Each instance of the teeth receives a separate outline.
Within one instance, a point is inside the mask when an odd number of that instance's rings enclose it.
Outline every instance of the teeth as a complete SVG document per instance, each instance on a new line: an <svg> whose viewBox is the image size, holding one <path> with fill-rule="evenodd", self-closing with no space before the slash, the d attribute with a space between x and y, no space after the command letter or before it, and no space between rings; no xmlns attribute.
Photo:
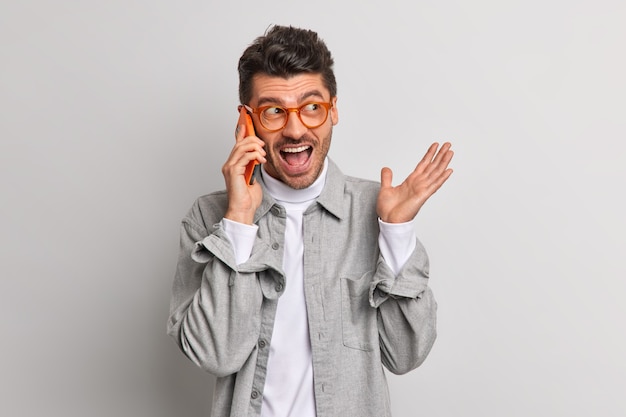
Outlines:
<svg viewBox="0 0 626 417"><path fill-rule="evenodd" d="M302 152L310 148L310 146L306 145L301 146L296 148L286 148L282 149L282 152L289 153L297 153Z"/></svg>

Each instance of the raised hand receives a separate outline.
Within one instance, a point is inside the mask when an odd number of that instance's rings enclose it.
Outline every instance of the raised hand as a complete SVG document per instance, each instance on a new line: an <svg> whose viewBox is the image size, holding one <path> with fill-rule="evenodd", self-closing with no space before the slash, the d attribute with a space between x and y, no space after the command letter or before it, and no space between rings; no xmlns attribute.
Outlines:
<svg viewBox="0 0 626 417"><path fill-rule="evenodd" d="M450 143L446 142L439 148L439 143L433 143L415 169L400 185L393 187L392 182L393 175L390 168L384 167L381 171L381 187L377 202L377 213L382 221L390 223L398 223L407 222L413 219L430 196L434 194L451 175L453 170L447 167L453 156Z"/></svg>
<svg viewBox="0 0 626 417"><path fill-rule="evenodd" d="M222 168L222 173L224 177L228 196L228 208L224 217L231 220L247 224L252 224L254 219L254 213L259 206L262 200L262 188L256 181L253 185L248 185L244 177L245 169L248 163L255 159L261 163L266 163L265 157L264 142L256 136L250 136L244 137L245 129L243 125L237 127L235 135L236 142L229 157Z"/></svg>

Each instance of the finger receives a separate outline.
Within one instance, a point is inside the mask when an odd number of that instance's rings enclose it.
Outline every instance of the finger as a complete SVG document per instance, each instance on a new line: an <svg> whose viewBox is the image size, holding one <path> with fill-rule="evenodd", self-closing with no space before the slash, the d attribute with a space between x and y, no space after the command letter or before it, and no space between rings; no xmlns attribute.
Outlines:
<svg viewBox="0 0 626 417"><path fill-rule="evenodd" d="M453 171L452 169L446 169L440 176L436 178L436 179L432 185L432 191L431 195L437 191L448 179L451 175L452 175Z"/></svg>
<svg viewBox="0 0 626 417"><path fill-rule="evenodd" d="M451 169L447 169L439 176L433 179L432 180L426 189L424 189L424 194L421 196L424 202L428 200L432 195L436 193L447 180L451 175L454 171Z"/></svg>
<svg viewBox="0 0 626 417"><path fill-rule="evenodd" d="M447 169L448 166L454 155L454 151L450 150L448 145L447 149L442 149L439 154L436 158L432 165L432 174L436 175L440 175L443 171Z"/></svg>
<svg viewBox="0 0 626 417"><path fill-rule="evenodd" d="M447 167L453 155L453 151L450 150L451 145L448 141L442 145L442 146L429 164L425 166L423 172L429 176L433 175L436 176L440 175Z"/></svg>
<svg viewBox="0 0 626 417"><path fill-rule="evenodd" d="M423 157L417 165L415 170L416 172L420 172L427 168L430 163L432 162L437 150L439 146L440 145L436 142L432 144L431 144L427 151Z"/></svg>
<svg viewBox="0 0 626 417"><path fill-rule="evenodd" d="M237 172L241 170L242 171L249 162L255 159L261 163L266 163L266 151L263 149L264 143L255 137L249 137L239 142L234 146L228 159L225 164L225 167L237 168Z"/></svg>
<svg viewBox="0 0 626 417"><path fill-rule="evenodd" d="M254 151L258 151L265 155L265 142L255 136L249 136L239 140L233 147L231 154L232 155Z"/></svg>
<svg viewBox="0 0 626 417"><path fill-rule="evenodd" d="M255 160L262 164L267 162L265 157L266 153L262 148L257 147L253 147L248 149L241 153L234 154L235 165L245 168L251 161Z"/></svg>
<svg viewBox="0 0 626 417"><path fill-rule="evenodd" d="M437 154L433 160L433 164L438 164L444 159L448 152L450 152L451 145L448 141L441 146L441 147L437 153Z"/></svg>
<svg viewBox="0 0 626 417"><path fill-rule="evenodd" d="M235 133L235 138L236 142L239 142L245 138L246 132L245 124L239 124L236 126Z"/></svg>
<svg viewBox="0 0 626 417"><path fill-rule="evenodd" d="M256 152L249 152L244 154L238 159L230 159L223 165L222 170L224 177L230 179L231 183L235 184L240 181L245 184L244 176L246 168L251 161L255 160L261 163L265 163L266 161L264 157L260 154Z"/></svg>
<svg viewBox="0 0 626 417"><path fill-rule="evenodd" d="M383 167L381 170L381 188L387 188L392 186L392 182L393 174L391 169L387 167Z"/></svg>

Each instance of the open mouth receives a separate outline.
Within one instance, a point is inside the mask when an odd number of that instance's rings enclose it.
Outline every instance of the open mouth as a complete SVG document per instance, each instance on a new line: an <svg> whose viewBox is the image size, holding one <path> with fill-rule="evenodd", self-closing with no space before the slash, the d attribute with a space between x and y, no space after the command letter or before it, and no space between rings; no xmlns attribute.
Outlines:
<svg viewBox="0 0 626 417"><path fill-rule="evenodd" d="M284 148L280 151L281 158L289 165L293 167L297 167L305 165L308 161L312 152L312 148L309 144L296 147Z"/></svg>

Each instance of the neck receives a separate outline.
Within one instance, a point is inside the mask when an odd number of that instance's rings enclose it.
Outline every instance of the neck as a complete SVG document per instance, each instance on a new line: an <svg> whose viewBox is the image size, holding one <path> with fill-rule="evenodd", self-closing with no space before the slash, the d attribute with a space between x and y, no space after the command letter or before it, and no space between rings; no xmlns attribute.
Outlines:
<svg viewBox="0 0 626 417"><path fill-rule="evenodd" d="M323 169L318 178L309 187L302 189L295 189L290 187L284 183L270 176L265 170L263 165L261 171L262 172L261 179L270 195L279 202L294 203L303 203L314 199L318 197L324 187L328 165L328 160L325 159Z"/></svg>

